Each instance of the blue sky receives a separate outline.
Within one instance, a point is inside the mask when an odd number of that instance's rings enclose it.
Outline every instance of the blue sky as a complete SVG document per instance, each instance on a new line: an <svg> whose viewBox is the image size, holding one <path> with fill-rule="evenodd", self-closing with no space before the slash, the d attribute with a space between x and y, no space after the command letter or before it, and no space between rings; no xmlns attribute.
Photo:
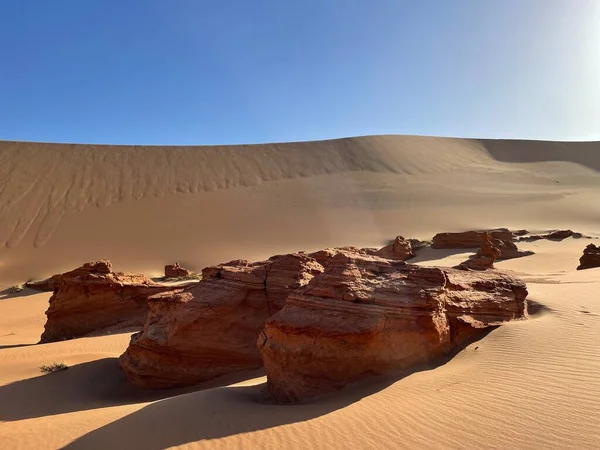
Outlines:
<svg viewBox="0 0 600 450"><path fill-rule="evenodd" d="M221 0L1 0L0 9L0 139L69 142L140 144L217 144L304 140L383 133L457 136L581 140L600 139L600 1L592 0L297 0Z"/></svg>

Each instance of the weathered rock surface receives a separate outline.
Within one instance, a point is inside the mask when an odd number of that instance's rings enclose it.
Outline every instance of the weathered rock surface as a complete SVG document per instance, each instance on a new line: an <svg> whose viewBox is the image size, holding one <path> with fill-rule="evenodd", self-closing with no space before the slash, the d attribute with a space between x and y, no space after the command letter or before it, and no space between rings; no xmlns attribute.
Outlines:
<svg viewBox="0 0 600 450"><path fill-rule="evenodd" d="M176 278L187 277L192 273L190 271L180 266L179 263L174 263L176 264L166 265L164 269L165 278Z"/></svg>
<svg viewBox="0 0 600 450"><path fill-rule="evenodd" d="M491 236L493 245L500 250L500 255L497 259L510 259L530 255L534 253L530 251L520 251L513 241L514 237L513 233L507 229L499 229L487 231L471 231L455 233L440 233L434 236L431 247L437 249L464 249L481 247L484 243L485 237L487 235Z"/></svg>
<svg viewBox="0 0 600 450"><path fill-rule="evenodd" d="M412 249L411 243L402 236L397 236L393 242L386 246L376 251L367 253L384 258L394 260L400 260L404 261L414 257L415 255Z"/></svg>
<svg viewBox="0 0 600 450"><path fill-rule="evenodd" d="M346 249L332 249L312 254L326 269L304 287L290 294L283 309L268 319L257 341L268 377L268 393L277 402L284 403L301 401L321 393L340 388L348 383L372 375L382 374L431 362L477 334L480 329L525 316L527 289L521 281L496 271L481 272L432 267L428 268L366 255Z"/></svg>
<svg viewBox="0 0 600 450"><path fill-rule="evenodd" d="M520 237L517 241L524 241L528 242L540 240L545 239L555 241L561 241L567 238L572 237L573 239L577 239L586 238L590 239L590 236L587 236L579 232L575 232L571 230L556 230L540 235L529 235Z"/></svg>
<svg viewBox="0 0 600 450"><path fill-rule="evenodd" d="M600 267L600 247L593 244L589 244L584 250L582 255L580 259L580 263L576 270L581 270L593 268Z"/></svg>
<svg viewBox="0 0 600 450"><path fill-rule="evenodd" d="M143 324L148 311L147 300L148 296L169 288L153 282L146 276L139 274L113 272L109 261L99 261L85 264L81 267L69 272L52 277L54 292L49 301L49 307L46 313L47 319L41 342L50 342L80 337L105 330L122 327L139 326Z"/></svg>
<svg viewBox="0 0 600 450"><path fill-rule="evenodd" d="M503 242L497 239L492 239L490 235L486 234L484 237L484 243L478 252L462 263L456 268L463 270L476 270L480 271L492 268L495 261L501 254L501 250L494 244Z"/></svg>
<svg viewBox="0 0 600 450"><path fill-rule="evenodd" d="M497 229L499 230L481 231L475 231L439 233L434 236L432 242L431 247L435 249L456 249L479 248L483 243L485 234L489 234L492 238L507 242L511 242L513 238L512 232L507 229Z"/></svg>
<svg viewBox="0 0 600 450"><path fill-rule="evenodd" d="M194 384L233 372L258 368L262 365L260 354L256 346L256 340L267 318L282 308L289 293L304 286L317 274L323 272L323 267L314 259L305 254L292 254L272 257L267 261L252 263L240 260L204 269L202 280L193 286L173 290L151 297L149 301L150 312L142 331L132 336L129 347L120 358L120 365L132 383L144 388L164 388Z"/></svg>

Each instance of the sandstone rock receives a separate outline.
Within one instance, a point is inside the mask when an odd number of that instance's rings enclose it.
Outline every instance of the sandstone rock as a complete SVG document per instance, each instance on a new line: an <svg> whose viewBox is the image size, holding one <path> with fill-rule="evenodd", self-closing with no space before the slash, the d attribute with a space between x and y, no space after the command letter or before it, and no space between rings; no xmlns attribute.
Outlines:
<svg viewBox="0 0 600 450"><path fill-rule="evenodd" d="M304 287L290 294L283 309L268 319L258 341L268 379L267 388L270 395L276 402L285 403L302 401L318 394L343 387L348 383L365 377L408 368L433 361L475 335L479 329L526 316L526 286L514 278L495 271L479 272L442 268L428 268L366 255L346 250L330 250L314 253L325 268L323 273L315 277Z"/></svg>
<svg viewBox="0 0 600 450"><path fill-rule="evenodd" d="M380 249L373 253L376 257L377 256L388 259L405 261L406 260L414 257L415 255L412 250L411 243L405 239L401 236L397 236L393 242L386 246Z"/></svg>
<svg viewBox="0 0 600 450"><path fill-rule="evenodd" d="M484 243L485 236L489 234L492 239L493 245L500 250L500 255L498 259L510 259L530 255L534 253L530 251L520 251L513 241L513 233L507 229L498 229L487 231L471 231L456 233L440 233L434 236L431 247L437 249L463 249L481 247Z"/></svg>
<svg viewBox="0 0 600 450"><path fill-rule="evenodd" d="M499 230L481 231L471 231L451 233L439 233L434 236L431 247L437 249L451 249L474 248L479 248L483 243L484 237L488 232L493 238L508 242L512 241L513 237L512 233L506 229L497 229Z"/></svg>
<svg viewBox="0 0 600 450"><path fill-rule="evenodd" d="M534 241L545 239L555 241L561 241L567 238L572 237L573 239L590 238L590 237L578 232L574 232L571 230L556 230L540 235L535 235L523 236L519 238L519 241L525 241L529 242Z"/></svg>
<svg viewBox="0 0 600 450"><path fill-rule="evenodd" d="M80 337L108 329L143 325L148 309L146 301L148 296L167 289L167 287L154 283L145 275L113 272L109 261L99 261L86 264L72 271L52 277L54 292L49 301L49 307L46 312L47 320L41 342L50 342Z"/></svg>
<svg viewBox="0 0 600 450"><path fill-rule="evenodd" d="M51 277L43 280L33 281L29 281L25 283L25 287L26 287L40 291L50 292L53 291L58 282L60 278L60 275L55 275Z"/></svg>
<svg viewBox="0 0 600 450"><path fill-rule="evenodd" d="M292 254L272 257L267 261L255 263L239 260L203 269L203 280L190 287L173 290L151 297L149 301L150 312L141 332L132 336L129 347L120 358L120 365L132 383L145 388L163 388L196 384L228 373L258 368L262 365L260 354L256 346L256 340L267 318L282 308L289 293L304 286L317 274L323 272L323 267L307 254Z"/></svg>
<svg viewBox="0 0 600 450"><path fill-rule="evenodd" d="M166 265L164 269L165 277L166 278L177 278L186 277L190 275L190 271L180 266L179 263L174 263L176 264Z"/></svg>
<svg viewBox="0 0 600 450"><path fill-rule="evenodd" d="M474 255L467 260L460 264L457 268L463 270L485 270L493 268L494 261L500 257L501 253L500 249L495 245L503 243L500 240L491 238L490 234L486 233L484 237L484 242L480 250Z"/></svg>
<svg viewBox="0 0 600 450"><path fill-rule="evenodd" d="M600 267L600 247L593 244L589 244L584 250L582 255L580 259L580 263L576 270L582 270L592 268Z"/></svg>

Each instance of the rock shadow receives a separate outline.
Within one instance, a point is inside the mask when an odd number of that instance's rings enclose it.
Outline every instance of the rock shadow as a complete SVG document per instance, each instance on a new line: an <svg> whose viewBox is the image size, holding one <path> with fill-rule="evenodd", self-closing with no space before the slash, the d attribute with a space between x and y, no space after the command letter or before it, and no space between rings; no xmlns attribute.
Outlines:
<svg viewBox="0 0 600 450"><path fill-rule="evenodd" d="M446 363L467 346L491 332L492 328L482 331L471 339L464 342L449 355L433 364L415 368L384 377L376 377L346 386L343 390L330 393L306 403L295 405L276 405L263 401L265 383L247 386L231 386L191 393L153 403L137 411L89 433L77 439L63 448L67 450L79 450L117 448L125 442L135 442L136 446L148 450L160 450L194 442L222 438L311 420L343 408L384 389L403 378L414 373L426 370L431 370Z"/></svg>
<svg viewBox="0 0 600 450"><path fill-rule="evenodd" d="M0 422L7 422L87 410L105 407L139 403L158 400L199 390L223 386L262 375L261 371L252 373L242 372L190 387L165 390L145 390L132 387L119 367L117 358L106 358L72 366L64 371L42 375L32 378L14 382L0 387Z"/></svg>

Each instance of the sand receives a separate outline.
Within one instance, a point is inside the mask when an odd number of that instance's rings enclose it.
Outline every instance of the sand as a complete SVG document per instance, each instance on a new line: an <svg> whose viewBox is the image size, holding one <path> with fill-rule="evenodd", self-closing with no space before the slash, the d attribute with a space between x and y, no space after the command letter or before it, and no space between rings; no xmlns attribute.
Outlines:
<svg viewBox="0 0 600 450"><path fill-rule="evenodd" d="M101 257L111 258L116 268L158 274L166 262L180 261L195 269L234 258L261 258L275 253L337 245L378 245L398 234L426 238L436 232L502 226L540 230L564 227L599 236L600 143L577 144L468 140L387 136L296 144L219 148L119 147L0 143L0 239L6 244L0 251L0 288L34 277L49 275ZM259 402L264 378L258 373L203 386L204 390L141 392L130 389L115 362L127 345L130 333L35 345L42 331L49 293L0 293L0 448L8 449L262 448L598 448L600 437L600 269L574 270L587 240L568 239L560 243L541 241L520 245L537 253L533 256L497 263L498 268L513 271L527 282L531 299L541 305L529 320L510 323L492 331L447 362L403 378L356 386L304 406L274 406ZM418 264L452 265L466 258L464 252L428 250L417 258ZM71 369L56 374L40 375L39 365L65 361Z"/></svg>

